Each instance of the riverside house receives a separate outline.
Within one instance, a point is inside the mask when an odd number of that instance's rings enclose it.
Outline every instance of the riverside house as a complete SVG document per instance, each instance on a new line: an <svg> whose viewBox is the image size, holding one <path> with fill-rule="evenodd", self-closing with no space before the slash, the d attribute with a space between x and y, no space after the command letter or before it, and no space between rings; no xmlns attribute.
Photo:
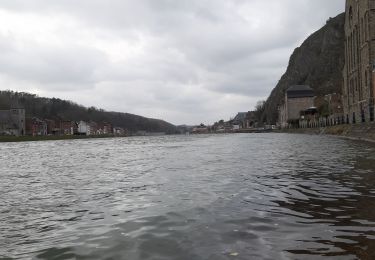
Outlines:
<svg viewBox="0 0 375 260"><path fill-rule="evenodd" d="M232 122L233 129L234 131L239 130L243 128L246 128L246 120L247 112L239 112L235 117Z"/></svg>
<svg viewBox="0 0 375 260"><path fill-rule="evenodd" d="M48 126L47 122L36 117L32 117L34 118L27 118L26 121L26 133L27 135L36 136L44 136L48 134Z"/></svg>
<svg viewBox="0 0 375 260"><path fill-rule="evenodd" d="M81 120L78 124L78 134L81 135L90 135L90 125L86 122Z"/></svg>
<svg viewBox="0 0 375 260"><path fill-rule="evenodd" d="M77 127L76 122L75 122L68 120L64 120L60 121L60 129L61 135L74 135L76 132Z"/></svg>
<svg viewBox="0 0 375 260"><path fill-rule="evenodd" d="M296 85L288 88L285 94L284 104L279 107L279 125L283 128L292 127L297 126L301 116L301 112L313 107L314 107L314 91L309 86L303 85Z"/></svg>
<svg viewBox="0 0 375 260"><path fill-rule="evenodd" d="M114 133L113 128L111 124L107 122L98 123L93 121L89 122L86 122L81 120L77 125L77 133L80 135L105 135L112 134ZM125 132L118 129L117 129L120 133Z"/></svg>
<svg viewBox="0 0 375 260"><path fill-rule="evenodd" d="M114 133L112 124L111 124L107 122L103 122L98 124L100 132L98 133L101 134L106 134L104 135Z"/></svg>
<svg viewBox="0 0 375 260"><path fill-rule="evenodd" d="M9 110L0 110L0 135L7 135L22 136L26 134L25 110L25 109L21 108L13 108Z"/></svg>
<svg viewBox="0 0 375 260"><path fill-rule="evenodd" d="M257 127L258 124L255 113L254 111L249 111L247 112L239 112L235 117L232 122L233 128L233 130L247 129L251 129L252 128Z"/></svg>
<svg viewBox="0 0 375 260"><path fill-rule="evenodd" d="M57 125L55 120L47 119L43 120L46 122L47 126L47 134L50 135L58 135L59 133L59 128L55 125Z"/></svg>
<svg viewBox="0 0 375 260"><path fill-rule="evenodd" d="M113 127L113 134L115 135L122 136L127 134L126 130L124 128L118 127Z"/></svg>

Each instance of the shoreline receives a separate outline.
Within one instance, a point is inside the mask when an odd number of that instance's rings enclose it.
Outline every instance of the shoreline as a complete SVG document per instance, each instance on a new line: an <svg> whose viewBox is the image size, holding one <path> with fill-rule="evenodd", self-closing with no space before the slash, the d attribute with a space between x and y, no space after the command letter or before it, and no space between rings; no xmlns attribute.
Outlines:
<svg viewBox="0 0 375 260"><path fill-rule="evenodd" d="M90 136L82 135L66 135L64 136L18 136L20 137L14 136L0 136L0 143L26 142L47 141L70 140L91 139L93 139L112 138L119 137L125 137L127 136L109 135L94 135Z"/></svg>
<svg viewBox="0 0 375 260"><path fill-rule="evenodd" d="M354 125L350 124L331 126L316 128L306 128L286 129L267 131L263 132L270 133L283 133L296 134L319 135L323 135L337 137L349 140L366 142L375 144L375 122L369 123L356 124ZM112 134L108 135L92 135L88 136L84 135L75 135L53 136L0 136L0 143L26 142L49 141L70 140L93 139L115 138L130 137L126 135L115 135ZM240 133L257 133L257 131L253 131L249 132L245 131L246 132L237 132ZM234 133L224 133L227 134L236 134ZM217 134L225 134L223 133L214 133Z"/></svg>
<svg viewBox="0 0 375 260"><path fill-rule="evenodd" d="M332 126L317 128L310 128L288 129L283 129L279 131L282 133L308 134L313 135L322 135L333 136L343 138L348 140L361 141L372 143L375 143L375 122L369 123L356 124L340 125Z"/></svg>

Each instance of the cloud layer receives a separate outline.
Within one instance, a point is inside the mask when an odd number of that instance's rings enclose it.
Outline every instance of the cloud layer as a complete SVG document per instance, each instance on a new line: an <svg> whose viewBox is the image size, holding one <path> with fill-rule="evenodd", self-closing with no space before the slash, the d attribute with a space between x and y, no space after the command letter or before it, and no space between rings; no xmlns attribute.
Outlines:
<svg viewBox="0 0 375 260"><path fill-rule="evenodd" d="M257 100L266 98L286 68L290 54L307 36L324 25L325 21L344 10L344 0L202 0L79 0L50 1L46 0L1 0L0 7L0 88L32 92L45 96L65 98L89 106L93 105L108 110L127 112L163 119L178 124L211 123L222 118L227 119L239 111L247 111L253 108Z"/></svg>

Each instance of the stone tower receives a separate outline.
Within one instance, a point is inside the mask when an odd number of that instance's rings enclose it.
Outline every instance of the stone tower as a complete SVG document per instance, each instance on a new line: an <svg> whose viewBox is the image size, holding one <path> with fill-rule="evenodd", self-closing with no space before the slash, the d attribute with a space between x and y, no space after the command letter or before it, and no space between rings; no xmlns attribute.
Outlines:
<svg viewBox="0 0 375 260"><path fill-rule="evenodd" d="M15 135L19 136L22 136L26 134L26 128L25 113L25 109L21 108L12 108L10 111L10 116L13 123L17 127L18 131L18 134Z"/></svg>
<svg viewBox="0 0 375 260"><path fill-rule="evenodd" d="M373 70L375 63L375 0L346 0L346 7L345 32L345 65L343 73L344 79L343 97L344 111L347 122L354 123L374 121L374 108L375 80Z"/></svg>

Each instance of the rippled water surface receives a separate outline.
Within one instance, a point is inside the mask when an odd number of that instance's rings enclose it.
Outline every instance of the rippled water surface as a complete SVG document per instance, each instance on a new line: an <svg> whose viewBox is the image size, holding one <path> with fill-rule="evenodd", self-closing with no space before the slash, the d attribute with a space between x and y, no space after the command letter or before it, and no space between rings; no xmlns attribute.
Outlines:
<svg viewBox="0 0 375 260"><path fill-rule="evenodd" d="M33 259L169 259L176 260L213 259L375 259L375 147L369 144L344 140L331 137L278 134L241 134L235 135L146 137L17 143L0 143L0 258Z"/></svg>

